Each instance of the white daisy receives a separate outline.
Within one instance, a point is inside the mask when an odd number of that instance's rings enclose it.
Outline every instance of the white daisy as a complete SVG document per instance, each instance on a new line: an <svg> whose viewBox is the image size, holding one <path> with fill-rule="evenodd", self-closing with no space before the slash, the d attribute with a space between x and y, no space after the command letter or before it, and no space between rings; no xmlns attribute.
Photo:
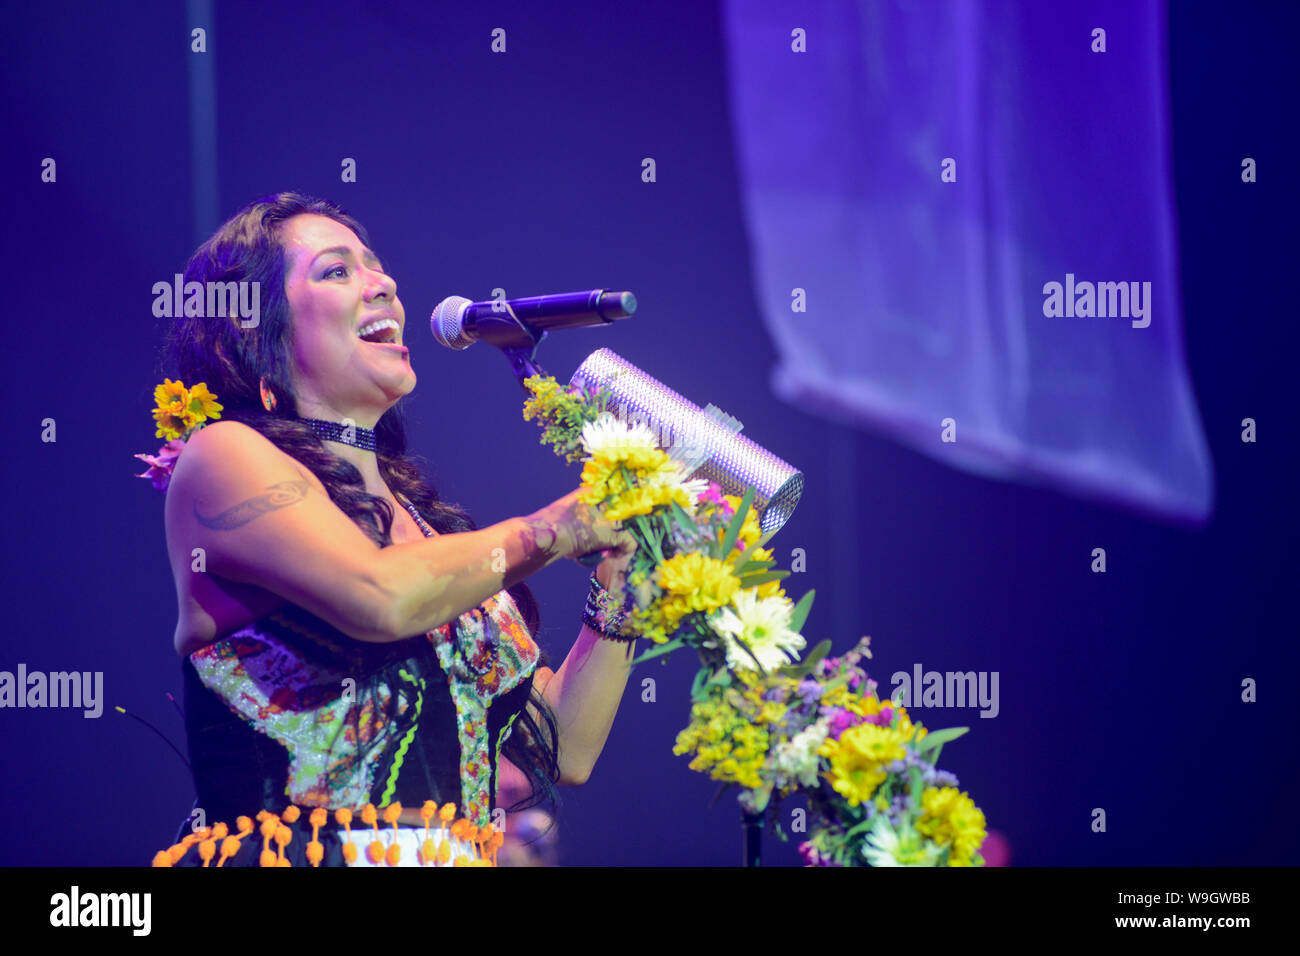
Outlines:
<svg viewBox="0 0 1300 956"><path fill-rule="evenodd" d="M908 823L904 823L898 830L891 826L886 817L882 815L875 817L864 841L862 855L872 867L900 866L916 866L927 867L938 866L943 854L942 849L926 839Z"/></svg>
<svg viewBox="0 0 1300 956"><path fill-rule="evenodd" d="M671 488L681 488L689 496L690 504L685 509L693 518L700 496L708 490L708 481L702 478L690 479L679 465L670 462L670 466L647 475L644 484L648 486Z"/></svg>
<svg viewBox="0 0 1300 956"><path fill-rule="evenodd" d="M766 672L788 664L787 654L797 660L799 651L805 647L805 639L790 628L793 606L785 597L760 598L753 589L744 589L735 594L730 605L722 608L710 621L711 628L723 639L729 666L735 669L753 669L753 659L737 641L743 640Z"/></svg>
<svg viewBox="0 0 1300 956"><path fill-rule="evenodd" d="M630 422L622 421L610 412L604 412L595 421L584 424L581 435L582 446L588 455L603 453L616 458L617 453L635 450L654 450L659 448L656 435L645 423L638 421Z"/></svg>

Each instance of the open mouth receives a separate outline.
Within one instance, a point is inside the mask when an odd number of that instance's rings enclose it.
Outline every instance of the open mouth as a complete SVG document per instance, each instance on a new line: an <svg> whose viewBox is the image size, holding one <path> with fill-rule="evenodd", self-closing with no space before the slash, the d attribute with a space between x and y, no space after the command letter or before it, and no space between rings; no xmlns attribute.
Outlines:
<svg viewBox="0 0 1300 956"><path fill-rule="evenodd" d="M367 323L358 330L357 334L360 339L369 343L392 344L396 343L400 329L396 319L384 318Z"/></svg>

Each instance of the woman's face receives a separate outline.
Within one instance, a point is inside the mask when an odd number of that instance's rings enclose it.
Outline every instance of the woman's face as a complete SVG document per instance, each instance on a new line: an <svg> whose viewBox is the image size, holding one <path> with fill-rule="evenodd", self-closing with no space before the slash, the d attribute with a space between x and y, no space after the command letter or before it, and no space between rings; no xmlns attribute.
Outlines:
<svg viewBox="0 0 1300 956"><path fill-rule="evenodd" d="M350 228L328 217L305 213L285 221L280 234L286 265L286 291L293 329L294 385L302 417L352 418L357 424L371 428L384 412L415 387L416 378L402 343L405 317L394 280L383 271L379 261ZM358 333L378 319L390 319L398 326L378 336L384 341L364 341Z"/></svg>

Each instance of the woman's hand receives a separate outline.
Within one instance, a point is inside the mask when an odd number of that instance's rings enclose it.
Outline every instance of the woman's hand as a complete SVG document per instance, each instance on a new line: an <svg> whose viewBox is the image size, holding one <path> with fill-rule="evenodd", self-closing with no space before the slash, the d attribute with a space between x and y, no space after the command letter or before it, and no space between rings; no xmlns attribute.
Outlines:
<svg viewBox="0 0 1300 956"><path fill-rule="evenodd" d="M596 551L606 552L606 560L601 563L601 569L613 559L615 563L603 574L610 575L623 571L635 549L635 540L631 534L601 517L597 509L578 500L580 490L576 490L543 509L540 513L550 523L556 534L556 546L564 557L576 559Z"/></svg>
<svg viewBox="0 0 1300 956"><path fill-rule="evenodd" d="M636 551L635 539L626 531L627 540L618 546L603 552L606 556L597 568L596 574L598 582L611 592L620 592L626 581L626 572Z"/></svg>

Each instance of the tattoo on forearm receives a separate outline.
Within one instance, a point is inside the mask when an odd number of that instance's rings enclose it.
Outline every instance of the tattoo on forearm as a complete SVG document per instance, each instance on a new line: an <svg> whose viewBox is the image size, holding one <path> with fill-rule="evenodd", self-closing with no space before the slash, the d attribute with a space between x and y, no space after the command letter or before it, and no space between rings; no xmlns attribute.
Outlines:
<svg viewBox="0 0 1300 956"><path fill-rule="evenodd" d="M541 518L530 518L525 520L524 545L525 553L531 556L538 553L549 555L554 554L557 546L557 534L553 524Z"/></svg>
<svg viewBox="0 0 1300 956"><path fill-rule="evenodd" d="M598 518L594 509L581 503L576 503L574 513L574 519L570 526L573 542L572 557L577 558L592 552L601 548L601 538L592 522Z"/></svg>
<svg viewBox="0 0 1300 956"><path fill-rule="evenodd" d="M212 517L205 517L199 513L195 503L194 514L201 525L216 530L232 530L247 524L266 513L286 507L302 500L307 493L310 485L306 480L280 482L269 487L268 491L238 504Z"/></svg>

